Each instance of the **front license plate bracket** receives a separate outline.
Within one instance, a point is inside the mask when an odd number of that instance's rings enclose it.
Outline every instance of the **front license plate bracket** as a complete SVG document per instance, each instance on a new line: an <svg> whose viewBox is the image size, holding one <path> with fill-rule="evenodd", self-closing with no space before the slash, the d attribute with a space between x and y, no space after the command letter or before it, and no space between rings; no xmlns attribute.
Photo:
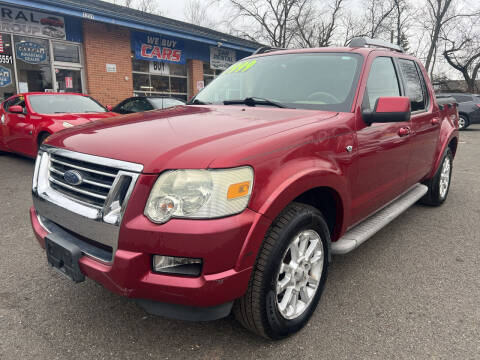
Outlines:
<svg viewBox="0 0 480 360"><path fill-rule="evenodd" d="M81 271L79 265L79 260L83 255L81 249L76 245L61 237L59 234L51 233L45 239L45 245L48 263L53 267L72 280L77 283L85 281L85 276Z"/></svg>

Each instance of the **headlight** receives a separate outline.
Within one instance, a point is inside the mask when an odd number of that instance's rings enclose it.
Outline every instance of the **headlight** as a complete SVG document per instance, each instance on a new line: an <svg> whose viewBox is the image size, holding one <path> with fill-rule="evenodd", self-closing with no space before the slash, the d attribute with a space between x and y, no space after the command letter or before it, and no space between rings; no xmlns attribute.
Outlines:
<svg viewBox="0 0 480 360"><path fill-rule="evenodd" d="M242 167L233 169L207 170L178 170L165 172L158 178L151 192L145 208L144 214L154 223L164 223L173 218L207 219L221 217L240 213L248 206L253 184L253 169L249 167Z"/></svg>

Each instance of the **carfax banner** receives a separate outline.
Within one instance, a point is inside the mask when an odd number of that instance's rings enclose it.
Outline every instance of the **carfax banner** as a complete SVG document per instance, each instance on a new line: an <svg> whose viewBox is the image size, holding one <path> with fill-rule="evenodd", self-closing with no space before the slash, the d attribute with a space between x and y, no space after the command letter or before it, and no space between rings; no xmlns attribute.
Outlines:
<svg viewBox="0 0 480 360"><path fill-rule="evenodd" d="M135 32L131 31L132 45L136 59L161 62L168 62L181 64L185 64L186 62L184 50L184 43L180 40L162 35L139 32Z"/></svg>

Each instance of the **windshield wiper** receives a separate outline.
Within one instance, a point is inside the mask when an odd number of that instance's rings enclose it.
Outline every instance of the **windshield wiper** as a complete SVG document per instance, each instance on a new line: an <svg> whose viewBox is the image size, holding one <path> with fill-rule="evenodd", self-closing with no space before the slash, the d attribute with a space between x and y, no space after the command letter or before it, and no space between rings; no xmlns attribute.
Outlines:
<svg viewBox="0 0 480 360"><path fill-rule="evenodd" d="M187 103L187 105L209 105L212 103L208 102L205 102L195 99L194 100Z"/></svg>
<svg viewBox="0 0 480 360"><path fill-rule="evenodd" d="M248 106L263 105L268 105L277 107L282 108L287 108L287 106L281 103L269 99L258 97L248 97L242 100L226 100L222 103L225 105L244 104Z"/></svg>

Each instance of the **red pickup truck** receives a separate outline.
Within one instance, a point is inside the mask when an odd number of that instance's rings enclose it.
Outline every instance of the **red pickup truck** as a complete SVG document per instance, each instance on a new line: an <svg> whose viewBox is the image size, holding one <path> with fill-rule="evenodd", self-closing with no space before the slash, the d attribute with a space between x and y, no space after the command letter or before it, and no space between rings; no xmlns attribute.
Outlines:
<svg viewBox="0 0 480 360"><path fill-rule="evenodd" d="M49 264L77 282L91 278L117 294L136 299L150 313L188 320L210 320L227 316L232 310L243 326L264 337L278 339L302 329L315 310L323 289L332 255L350 252L418 200L429 205L442 205L448 194L453 161L458 145L458 113L453 99L437 101L426 72L420 62L389 43L358 37L345 48L261 51L231 66L192 100L189 105L101 120L54 134L42 146L36 162L33 184L33 204L30 213L35 235L46 253Z"/></svg>

